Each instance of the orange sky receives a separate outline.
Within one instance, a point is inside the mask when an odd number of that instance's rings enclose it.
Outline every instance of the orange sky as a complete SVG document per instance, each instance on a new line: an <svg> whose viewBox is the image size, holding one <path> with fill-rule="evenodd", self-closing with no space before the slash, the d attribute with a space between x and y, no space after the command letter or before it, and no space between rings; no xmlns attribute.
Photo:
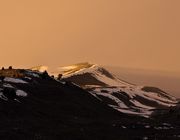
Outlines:
<svg viewBox="0 0 180 140"><path fill-rule="evenodd" d="M180 15L180 0L0 0L0 47L1 51L0 60L0 65L9 65L29 67L36 65L41 65L60 66L84 61L88 61L104 65L149 69L158 70L164 70L180 72Z"/></svg>

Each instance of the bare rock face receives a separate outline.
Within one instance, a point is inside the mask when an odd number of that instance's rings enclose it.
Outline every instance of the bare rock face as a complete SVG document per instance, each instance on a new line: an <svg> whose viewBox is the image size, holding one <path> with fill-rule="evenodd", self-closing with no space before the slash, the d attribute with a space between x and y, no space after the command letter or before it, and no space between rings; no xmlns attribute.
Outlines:
<svg viewBox="0 0 180 140"><path fill-rule="evenodd" d="M3 93L8 99L12 100L16 99L17 95L16 94L16 90L13 88L11 88L5 87L2 92L3 92Z"/></svg>

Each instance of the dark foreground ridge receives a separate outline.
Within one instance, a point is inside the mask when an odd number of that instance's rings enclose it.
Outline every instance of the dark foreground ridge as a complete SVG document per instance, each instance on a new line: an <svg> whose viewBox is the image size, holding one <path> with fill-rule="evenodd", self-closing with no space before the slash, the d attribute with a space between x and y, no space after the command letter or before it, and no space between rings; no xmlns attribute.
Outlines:
<svg viewBox="0 0 180 140"><path fill-rule="evenodd" d="M165 119L161 116L157 119L148 119L136 116L131 116L119 112L115 110L96 98L91 94L71 82L58 81L52 78L45 72L41 73L29 70L16 70L5 70L4 72L0 72L1 76L0 89L0 139L3 140L117 140L140 139L144 140L149 139L164 139L168 140L179 139L180 133L179 122L175 117L176 123L174 124L175 121L168 120L169 116L167 115Z"/></svg>

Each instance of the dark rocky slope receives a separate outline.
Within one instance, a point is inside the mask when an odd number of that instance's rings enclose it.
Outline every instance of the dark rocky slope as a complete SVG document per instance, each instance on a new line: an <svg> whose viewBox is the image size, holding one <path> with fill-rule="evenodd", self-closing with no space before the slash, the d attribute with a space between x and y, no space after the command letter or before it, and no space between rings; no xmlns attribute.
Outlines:
<svg viewBox="0 0 180 140"><path fill-rule="evenodd" d="M21 70L25 77L17 78L10 78L6 77L0 84L0 139L5 140L73 140L109 140L148 139L177 139L180 134L179 128L175 126L169 126L168 129L164 129L165 126L164 121L158 121L135 116L129 116L116 111L105 104L84 90L70 82L57 81L48 76L47 73L41 73L25 70ZM160 127L163 129L158 129Z"/></svg>

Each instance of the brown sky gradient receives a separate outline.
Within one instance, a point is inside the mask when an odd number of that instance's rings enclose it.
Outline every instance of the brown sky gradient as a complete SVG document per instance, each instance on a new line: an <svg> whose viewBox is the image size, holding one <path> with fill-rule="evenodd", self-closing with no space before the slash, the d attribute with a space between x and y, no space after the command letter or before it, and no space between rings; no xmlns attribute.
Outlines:
<svg viewBox="0 0 180 140"><path fill-rule="evenodd" d="M104 65L111 65L125 67L141 68L145 69L162 70L175 71L180 73L180 15L180 0L0 0L0 47L1 51L0 60L0 65L11 65L28 67L42 64L54 66L63 65L85 61L89 61Z"/></svg>

